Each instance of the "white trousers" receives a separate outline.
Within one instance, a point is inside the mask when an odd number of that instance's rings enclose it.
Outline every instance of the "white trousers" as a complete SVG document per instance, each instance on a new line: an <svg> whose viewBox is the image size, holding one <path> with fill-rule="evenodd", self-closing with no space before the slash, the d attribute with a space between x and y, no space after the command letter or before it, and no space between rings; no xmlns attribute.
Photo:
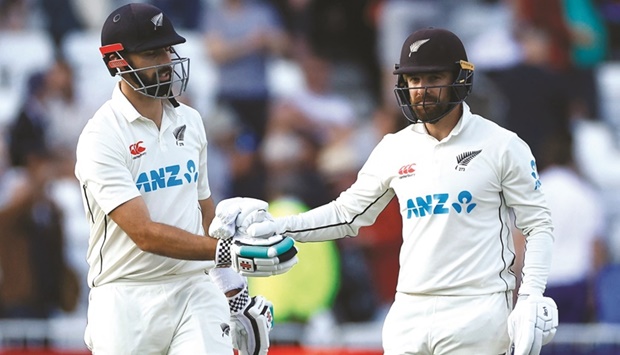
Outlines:
<svg viewBox="0 0 620 355"><path fill-rule="evenodd" d="M496 355L506 353L510 343L507 331L507 319L512 307L512 292L472 296L425 296L397 293L384 324L382 336L385 355Z"/></svg>
<svg viewBox="0 0 620 355"><path fill-rule="evenodd" d="M91 289L89 297L88 322L84 337L85 342L94 355L123 355L127 354L152 355L180 355L233 354L231 337L228 330L230 315L228 303L224 295L210 279L208 275L201 272L197 274L186 275L164 281L143 283L111 283Z"/></svg>

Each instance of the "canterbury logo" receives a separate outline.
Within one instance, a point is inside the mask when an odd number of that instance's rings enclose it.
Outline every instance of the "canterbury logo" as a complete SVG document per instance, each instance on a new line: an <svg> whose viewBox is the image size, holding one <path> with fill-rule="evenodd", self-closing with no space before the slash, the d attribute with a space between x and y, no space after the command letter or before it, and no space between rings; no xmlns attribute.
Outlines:
<svg viewBox="0 0 620 355"><path fill-rule="evenodd" d="M417 52L421 46L429 41L431 39L422 39L424 40L420 40L416 41L410 45L409 49L410 49L409 57L411 57L411 54Z"/></svg>
<svg viewBox="0 0 620 355"><path fill-rule="evenodd" d="M462 153L456 157L457 163L457 167L456 165L455 170L464 171L466 166L470 163L471 160L481 153L481 149L476 151L471 151Z"/></svg>
<svg viewBox="0 0 620 355"><path fill-rule="evenodd" d="M156 28L158 27L162 27L163 25L163 13L160 13L151 18L151 22L155 25L154 30L158 29Z"/></svg>
<svg viewBox="0 0 620 355"><path fill-rule="evenodd" d="M186 129L186 125L182 125L184 126L180 126L174 129L173 134L176 140L176 145L179 146L184 146L184 136Z"/></svg>
<svg viewBox="0 0 620 355"><path fill-rule="evenodd" d="M129 148L131 155L135 157L141 156L146 150L146 148L141 146L142 143L143 145L143 141L138 141L137 143L133 144L130 145Z"/></svg>
<svg viewBox="0 0 620 355"><path fill-rule="evenodd" d="M398 174L401 176L413 174L415 172L415 168L416 164L414 163L412 164L404 165L399 169Z"/></svg>

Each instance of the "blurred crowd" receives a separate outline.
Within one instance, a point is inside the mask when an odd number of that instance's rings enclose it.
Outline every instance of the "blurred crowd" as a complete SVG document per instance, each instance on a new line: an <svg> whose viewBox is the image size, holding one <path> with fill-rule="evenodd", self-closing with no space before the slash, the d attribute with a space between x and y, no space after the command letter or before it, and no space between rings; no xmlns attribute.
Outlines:
<svg viewBox="0 0 620 355"><path fill-rule="evenodd" d="M202 112L209 142L209 176L215 202L238 195L268 200L273 215L300 212L332 200L355 180L356 174L376 143L386 134L397 131L407 124L396 104L392 71L404 39L418 27L446 27L460 36L476 69L473 93L467 101L474 111L518 133L532 148L553 215L556 231L555 255L546 293L558 302L561 323L620 322L620 105L620 0L150 0L169 16L189 42L176 47L180 55L191 58L189 88L182 100ZM32 318L69 317L84 318L88 294L86 256L88 225L82 206L80 187L73 174L76 141L85 123L110 94L116 78L110 77L99 56L99 30L108 13L128 0L0 0L0 245L0 318ZM251 289L275 302L277 322L330 324L371 321L380 318L395 296L401 223L398 205L393 200L372 227L363 228L357 238L298 246L300 263L289 274L251 281Z"/></svg>

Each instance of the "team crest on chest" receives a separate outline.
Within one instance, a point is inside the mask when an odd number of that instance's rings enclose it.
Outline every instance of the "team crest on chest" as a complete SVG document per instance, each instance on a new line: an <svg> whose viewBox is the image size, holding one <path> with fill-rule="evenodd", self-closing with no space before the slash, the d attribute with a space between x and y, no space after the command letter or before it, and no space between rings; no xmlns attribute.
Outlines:
<svg viewBox="0 0 620 355"><path fill-rule="evenodd" d="M457 163L456 167L455 165L455 170L460 171L465 171L468 165L476 156L480 154L482 150L478 150L476 151L470 151L464 152L460 154L456 157Z"/></svg>
<svg viewBox="0 0 620 355"><path fill-rule="evenodd" d="M184 146L184 137L186 129L186 125L182 125L174 129L173 134L176 140L176 145L179 146Z"/></svg>

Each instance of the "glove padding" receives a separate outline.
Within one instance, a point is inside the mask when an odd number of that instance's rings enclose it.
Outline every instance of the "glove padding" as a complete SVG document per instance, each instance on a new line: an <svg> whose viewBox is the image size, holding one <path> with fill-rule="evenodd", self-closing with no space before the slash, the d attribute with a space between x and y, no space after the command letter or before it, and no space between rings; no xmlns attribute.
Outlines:
<svg viewBox="0 0 620 355"><path fill-rule="evenodd" d="M293 239L289 237L285 237L281 235L276 235L266 239L247 238L240 238L220 239L217 244L215 258L216 267L221 268L225 268L230 267L243 276L254 277L265 277L284 273L291 269L298 262L297 253L298 252Z"/></svg>
<svg viewBox="0 0 620 355"><path fill-rule="evenodd" d="M253 224L253 236L261 238L263 237L267 238L275 235L276 226L273 218L267 211L268 203L258 199L250 198L236 197L223 200L217 204L215 211L215 216L209 228L209 235L218 239L228 239L234 236L240 236L247 235L247 228Z"/></svg>
<svg viewBox="0 0 620 355"><path fill-rule="evenodd" d="M519 296L515 307L508 317L508 333L512 344L514 344L514 355L536 355L540 354L542 346L550 342L555 335L559 320L557 307L553 299L539 295L530 295L528 296Z"/></svg>
<svg viewBox="0 0 620 355"><path fill-rule="evenodd" d="M243 276L254 277L263 277L281 274L287 272L298 262L297 249L294 244L294 240L290 237L285 237L281 235L276 235L267 239L245 238L234 238L231 248L232 262L232 267Z"/></svg>
<svg viewBox="0 0 620 355"><path fill-rule="evenodd" d="M262 296L249 297L247 286L237 294L228 298L231 314L231 330L233 345L234 348L239 350L239 355L266 355L270 346L269 333L273 327L273 304Z"/></svg>

